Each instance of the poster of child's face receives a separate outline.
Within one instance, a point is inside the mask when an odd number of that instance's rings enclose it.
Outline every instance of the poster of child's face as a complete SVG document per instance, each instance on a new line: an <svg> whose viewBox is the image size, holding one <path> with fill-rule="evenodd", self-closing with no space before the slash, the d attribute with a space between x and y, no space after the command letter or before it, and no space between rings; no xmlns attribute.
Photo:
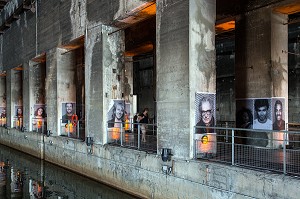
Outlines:
<svg viewBox="0 0 300 199"><path fill-rule="evenodd" d="M195 122L197 126L214 126L216 125L215 121L216 115L215 109L216 105L216 95L213 93L203 93L197 92L195 98Z"/></svg>
<svg viewBox="0 0 300 199"><path fill-rule="evenodd" d="M76 113L76 103L72 102L65 102L67 103L62 103L62 114L63 116L66 115L70 116Z"/></svg>
<svg viewBox="0 0 300 199"><path fill-rule="evenodd" d="M15 116L16 116L18 117L23 116L23 107L21 106L15 106Z"/></svg>
<svg viewBox="0 0 300 199"><path fill-rule="evenodd" d="M35 104L34 107L34 117L37 118L45 118L47 117L46 112L46 105L44 104Z"/></svg>

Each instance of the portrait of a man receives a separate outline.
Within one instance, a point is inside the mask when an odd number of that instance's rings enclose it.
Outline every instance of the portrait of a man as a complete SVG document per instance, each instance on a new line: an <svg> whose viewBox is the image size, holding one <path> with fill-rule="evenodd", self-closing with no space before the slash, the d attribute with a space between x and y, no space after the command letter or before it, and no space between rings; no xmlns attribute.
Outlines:
<svg viewBox="0 0 300 199"><path fill-rule="evenodd" d="M62 123L69 123L67 122L72 120L73 113L74 115L75 113L75 103L71 102L66 102L68 103L63 103L62 106L62 113L64 113L64 115L62 117Z"/></svg>
<svg viewBox="0 0 300 199"><path fill-rule="evenodd" d="M261 129L272 130L272 122L270 118L271 117L270 108L270 99L255 99L254 102L254 108L255 112L253 124L253 129Z"/></svg>
<svg viewBox="0 0 300 199"><path fill-rule="evenodd" d="M196 126L209 127L214 127L215 125L215 109L214 94L203 94L201 95L198 93L196 94L196 103L198 100L198 115L196 112ZM210 128L197 128L196 131L196 133L200 134L205 133L214 133L214 129ZM198 94L199 94L198 97L197 94Z"/></svg>
<svg viewBox="0 0 300 199"><path fill-rule="evenodd" d="M284 103L282 101L284 100L276 99L275 98L275 102L273 106L274 108L274 114L273 112L274 117L273 122L274 120L273 125L273 130L285 130L285 124L283 106Z"/></svg>

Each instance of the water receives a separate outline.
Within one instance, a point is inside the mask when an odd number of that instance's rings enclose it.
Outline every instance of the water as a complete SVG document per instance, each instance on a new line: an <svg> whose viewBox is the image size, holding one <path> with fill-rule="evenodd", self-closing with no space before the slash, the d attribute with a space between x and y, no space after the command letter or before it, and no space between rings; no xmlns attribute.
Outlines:
<svg viewBox="0 0 300 199"><path fill-rule="evenodd" d="M138 198L125 193L82 176L41 160L4 146L0 145L0 199L8 199L12 198L19 199L33 199L38 198L45 199L43 198L58 199L129 199Z"/></svg>

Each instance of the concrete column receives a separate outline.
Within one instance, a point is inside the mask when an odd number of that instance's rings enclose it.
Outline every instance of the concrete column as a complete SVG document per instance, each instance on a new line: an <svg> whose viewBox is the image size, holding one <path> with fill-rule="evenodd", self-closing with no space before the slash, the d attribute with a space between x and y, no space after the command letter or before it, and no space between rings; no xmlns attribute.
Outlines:
<svg viewBox="0 0 300 199"><path fill-rule="evenodd" d="M288 86L287 88L287 54L283 53L282 50L287 50L288 44L288 38L287 25L282 24L287 21L287 17L288 16L272 12L272 9L268 8L263 8L258 10L250 12L246 15L241 16L236 23L236 72L236 98L249 98L272 97L286 97L287 101Z"/></svg>
<svg viewBox="0 0 300 199"><path fill-rule="evenodd" d="M61 121L62 117L65 113L62 112L62 104L68 102L76 103L76 90L75 71L77 70L76 66L75 51L71 51L66 49L57 48L57 102L57 114L58 112L57 122L59 135L63 133L61 130L65 126L61 126ZM75 110L76 107L73 107L73 113L76 113Z"/></svg>
<svg viewBox="0 0 300 199"><path fill-rule="evenodd" d="M103 87L105 84L103 81L103 71L102 62L103 58L102 35L102 27L100 24L99 26L88 28L85 43L86 43L85 52L85 100L86 108L86 136L94 137L94 142L99 144L103 143L104 127L103 116L105 112L103 109L103 102L104 98L103 91Z"/></svg>
<svg viewBox="0 0 300 199"><path fill-rule="evenodd" d="M215 0L211 1L199 0L201 1L189 0L190 1L183 0L157 1L157 106L158 134L158 151L162 148L172 148L175 157L184 158L191 158L193 154L193 127L195 124L195 92L208 92L215 93L216 88L215 55L215 49L214 45L215 35L215 26L216 4Z"/></svg>
<svg viewBox="0 0 300 199"><path fill-rule="evenodd" d="M30 61L29 64L29 78L28 76L29 84L29 97L30 117L30 130L32 130L32 118L34 118L36 109L35 105L38 104L43 107L44 107L46 99L45 88L46 71L45 62L40 63L32 61Z"/></svg>
<svg viewBox="0 0 300 199"><path fill-rule="evenodd" d="M22 112L24 110L23 103L23 79L23 72L19 70L16 70L12 69L11 72L10 76L11 80L11 96L10 100L11 106L11 121L10 126L13 127L13 119L17 117L17 107L22 108ZM24 118L23 116L22 120Z"/></svg>
<svg viewBox="0 0 300 199"><path fill-rule="evenodd" d="M7 77L3 76L1 77L0 78L0 111L1 109L0 114L0 126L4 126L6 122L6 117L4 117L6 112L6 78Z"/></svg>
<svg viewBox="0 0 300 199"><path fill-rule="evenodd" d="M106 142L107 120L107 113L110 107L109 106L111 99L122 99L124 94L124 88L123 83L125 72L124 54L125 50L125 34L123 30L116 31L114 27L102 26L103 46L103 75L102 73L103 81L103 97L104 95L103 104L103 132L105 132L103 136L103 142Z"/></svg>
<svg viewBox="0 0 300 199"><path fill-rule="evenodd" d="M23 86L22 90L23 100L23 126L24 126L26 130L31 130L31 125L30 108L30 71L30 67L29 63L23 63L23 77L22 82Z"/></svg>
<svg viewBox="0 0 300 199"><path fill-rule="evenodd" d="M56 49L51 51L50 50L47 54L46 61L46 72L47 76L45 81L46 87L46 94L47 114L47 129L51 131L54 135L58 135L58 126L57 121L58 116L57 105L58 101L57 86L57 63L56 58L57 54Z"/></svg>
<svg viewBox="0 0 300 199"><path fill-rule="evenodd" d="M6 74L6 110L7 114L6 112L7 117L6 119L7 127L12 127L12 119L11 119L13 114L12 109L13 105L12 107L12 99L11 101L12 95L11 89L12 85L12 71L10 70L8 70Z"/></svg>
<svg viewBox="0 0 300 199"><path fill-rule="evenodd" d="M282 25L288 21L287 15L276 13L269 7L264 8L249 12L239 18L236 23L236 75L236 98L262 98L283 97L285 101L284 105L285 121L288 122L288 66L287 62L288 56L282 51L288 51L288 29L287 25ZM271 139L271 133L267 136ZM269 141L268 146L273 145ZM270 109L274 109L273 108L270 103ZM269 110L273 114L274 110ZM254 110L252 114L256 114Z"/></svg>

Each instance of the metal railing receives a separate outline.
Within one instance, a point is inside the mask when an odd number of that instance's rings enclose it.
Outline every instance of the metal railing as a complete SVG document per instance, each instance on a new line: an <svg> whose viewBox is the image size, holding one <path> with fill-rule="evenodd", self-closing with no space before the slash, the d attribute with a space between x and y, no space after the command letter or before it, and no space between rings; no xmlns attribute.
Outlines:
<svg viewBox="0 0 300 199"><path fill-rule="evenodd" d="M107 128L107 142L108 144L122 147L131 148L144 151L155 153L157 152L157 128L156 124L145 124L129 122L116 122L112 123L108 123ZM113 127L116 126L118 127Z"/></svg>
<svg viewBox="0 0 300 199"><path fill-rule="evenodd" d="M14 117L13 120L13 128L20 130L22 129L23 125L23 117Z"/></svg>
<svg viewBox="0 0 300 199"><path fill-rule="evenodd" d="M47 129L47 119L45 118L32 118L32 123L31 121L32 127L32 131L35 132L42 133L46 133Z"/></svg>
<svg viewBox="0 0 300 199"><path fill-rule="evenodd" d="M60 121L60 135L63 136L69 137L71 138L80 139L84 140L85 138L85 120L75 120L77 121L68 120L67 123L62 122L62 118Z"/></svg>
<svg viewBox="0 0 300 199"><path fill-rule="evenodd" d="M194 159L202 159L237 166L241 166L250 168L280 172L285 174L300 175L300 139L291 140L290 137L300 136L300 132L284 131L258 130L233 128L211 127L205 127L195 126L195 132L199 129L210 129L210 133L194 134ZM226 135L226 131L229 133Z"/></svg>

